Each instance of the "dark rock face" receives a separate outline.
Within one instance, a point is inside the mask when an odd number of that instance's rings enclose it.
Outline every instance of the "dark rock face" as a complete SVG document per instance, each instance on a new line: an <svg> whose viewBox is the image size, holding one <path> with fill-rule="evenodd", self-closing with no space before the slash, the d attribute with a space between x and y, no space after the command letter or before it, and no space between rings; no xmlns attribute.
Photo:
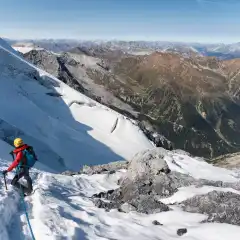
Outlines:
<svg viewBox="0 0 240 240"><path fill-rule="evenodd" d="M111 209L115 209L119 207L119 205L115 202L107 202L100 199L96 199L95 198L94 203L98 208L103 208L107 211L109 211Z"/></svg>
<svg viewBox="0 0 240 240"><path fill-rule="evenodd" d="M102 198L111 199L111 195L113 194L114 190L110 190L106 192L101 192L97 194L95 194L94 193L93 198Z"/></svg>
<svg viewBox="0 0 240 240"><path fill-rule="evenodd" d="M141 121L140 120L138 125L140 128L148 138L150 140L157 146L155 147L162 147L168 150L172 150L173 148L173 144L165 137L157 131L157 129L152 126L148 121L144 120Z"/></svg>
<svg viewBox="0 0 240 240"><path fill-rule="evenodd" d="M158 225L162 226L164 224L162 224L156 220L155 219L152 223L154 224L152 225Z"/></svg>
<svg viewBox="0 0 240 240"><path fill-rule="evenodd" d="M82 93L84 92L84 89L80 83L76 78L69 70L70 69L66 66L70 66L77 67L79 63L65 54L59 56L47 51L43 50L33 50L27 53L26 53L24 57L35 65L45 70L65 83L74 89Z"/></svg>

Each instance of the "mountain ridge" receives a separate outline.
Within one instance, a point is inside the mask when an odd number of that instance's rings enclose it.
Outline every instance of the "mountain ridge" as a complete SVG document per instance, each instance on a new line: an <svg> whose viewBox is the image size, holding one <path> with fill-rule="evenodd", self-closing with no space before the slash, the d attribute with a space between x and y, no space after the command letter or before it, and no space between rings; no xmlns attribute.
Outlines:
<svg viewBox="0 0 240 240"><path fill-rule="evenodd" d="M100 52L98 47L87 51L87 55L83 52L78 53L73 51L64 53L57 56L52 53L50 57L42 55L40 51L30 52L24 55L27 59L49 72L53 69L59 69L59 63L52 68L49 59L56 58L65 59L63 63L67 71L55 71L54 75L70 85L73 80L80 90L90 97L123 114L138 121L140 127L151 140L158 146L163 146L168 149L181 148L193 154L210 158L232 152L239 151L238 129L239 109L239 91L238 84L240 80L239 71L240 61L236 59L232 60L220 60L214 57L204 57L194 54L186 55L181 53L161 52L155 52L148 55L138 55L124 54L120 51L118 55L104 48Z"/></svg>
<svg viewBox="0 0 240 240"><path fill-rule="evenodd" d="M124 52L132 54L143 52L148 53L147 54L155 51L168 52L180 52L186 54L193 53L197 54L201 56L211 56L216 57L222 60L232 59L236 58L240 58L240 44L238 43L227 44L219 43L186 43L182 42L160 41L132 41L110 40L70 40L64 39L60 40L54 39L45 39L41 40L22 40L22 42L31 43L35 44L41 47L54 52L65 52L77 47L85 48L89 49L94 48L101 48L111 50L121 50ZM13 44L20 42L15 40L8 40L9 44Z"/></svg>

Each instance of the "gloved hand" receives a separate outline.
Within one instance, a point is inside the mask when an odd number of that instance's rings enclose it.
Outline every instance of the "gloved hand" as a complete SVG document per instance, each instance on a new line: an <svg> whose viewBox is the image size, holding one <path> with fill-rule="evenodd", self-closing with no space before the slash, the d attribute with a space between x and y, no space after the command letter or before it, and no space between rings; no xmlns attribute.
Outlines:
<svg viewBox="0 0 240 240"><path fill-rule="evenodd" d="M1 174L6 175L8 171L6 170L5 170L1 172L3 173Z"/></svg>

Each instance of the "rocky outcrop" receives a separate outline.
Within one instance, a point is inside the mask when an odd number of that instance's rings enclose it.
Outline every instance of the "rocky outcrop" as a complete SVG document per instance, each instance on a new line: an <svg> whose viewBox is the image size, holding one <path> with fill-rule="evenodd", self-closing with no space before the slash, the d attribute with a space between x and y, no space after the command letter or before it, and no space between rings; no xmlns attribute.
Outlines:
<svg viewBox="0 0 240 240"><path fill-rule="evenodd" d="M167 174L170 174L170 170L168 166L163 158L165 150L161 148L150 151L146 151L142 153L137 154L128 164L128 168L127 172L124 176L119 182L121 186L120 188L115 190L109 191L105 193L96 194L92 197L97 199L97 205L108 209L115 208L122 209L122 206L127 203L129 207L130 206L134 208L138 211L144 213L151 213L164 211L168 211L169 207L162 203L158 201L156 197L158 193L162 196L169 196L178 190L174 185L169 185L169 181L167 182L168 176ZM161 181L167 184L161 185ZM109 200L107 202L101 199Z"/></svg>
<svg viewBox="0 0 240 240"><path fill-rule="evenodd" d="M187 229L185 228L181 228L183 229L178 229L177 231L177 235L180 236L181 236L187 233Z"/></svg>
<svg viewBox="0 0 240 240"><path fill-rule="evenodd" d="M173 196L182 187L195 186L196 188L200 188L204 186L210 186L215 187L209 193L192 197L177 204L185 211L195 213L201 213L208 216L205 222L216 222L240 225L240 195L233 192L235 190L240 192L240 182L232 182L212 181L204 179L196 179L188 175L170 170L166 161L165 162L166 156L170 156L167 151L159 147L158 149L148 150L138 154L127 164L127 171L119 181L120 187L117 189L99 193L92 196L96 206L109 210L114 208L126 213L132 211L136 211L148 214L166 211L171 211L171 206L161 202L161 199ZM185 230L180 231L179 229L179 235L185 234ZM220 188L227 188L229 189L223 192ZM203 159L199 159L199 161L204 161ZM175 163L173 159L171 163ZM219 191L215 189L219 187Z"/></svg>
<svg viewBox="0 0 240 240"><path fill-rule="evenodd" d="M54 53L44 50L32 50L24 55L25 58L30 61L36 66L45 70L49 73L56 77L74 89L78 91L83 93L84 89L81 84L74 75L70 72L68 67L66 66L79 67L77 66L81 64L75 60L67 55L66 54L60 55L52 54Z"/></svg>
<svg viewBox="0 0 240 240"><path fill-rule="evenodd" d="M165 173L169 173L171 171L170 170L165 160L163 159L164 157L165 150L160 148L157 148L150 151L148 150L139 153L135 155L135 157L129 162L128 169L126 176L127 181L129 180L135 182L139 181L140 180L149 180L149 178L153 177L160 174L161 172Z"/></svg>
<svg viewBox="0 0 240 240"><path fill-rule="evenodd" d="M185 211L197 213L207 214L208 216L207 222L230 223L228 224L240 225L240 195L230 192L213 191L205 195L196 196L183 202L182 201L183 208Z"/></svg>
<svg viewBox="0 0 240 240"><path fill-rule="evenodd" d="M156 130L148 121L145 120L139 121L138 127L139 125L139 127L144 133L148 138L148 139L154 143L156 147L162 147L168 150L173 150L173 146L172 142L171 142L165 137Z"/></svg>
<svg viewBox="0 0 240 240"><path fill-rule="evenodd" d="M106 209L108 211L111 209L117 208L120 212L125 212L127 213L131 211L137 211L141 213L149 214L167 211L171 210L170 209L166 204L160 202L160 201L150 194L151 195L145 195L143 194L136 196L136 193L133 198L129 199L126 203L124 200L121 200L122 193L121 193L117 191L107 196L106 200L96 198L96 195L92 196L94 197L94 202L97 207ZM116 197L117 194L121 196Z"/></svg>
<svg viewBox="0 0 240 240"><path fill-rule="evenodd" d="M162 224L156 220L155 219L152 223L154 224L152 225L157 225L162 226L164 224Z"/></svg>
<svg viewBox="0 0 240 240"><path fill-rule="evenodd" d="M85 165L80 172L80 173L90 175L96 174L107 173L112 174L119 170L126 169L127 169L128 165L128 162L126 161L117 161L119 162L115 162L107 164L100 165L90 166Z"/></svg>
<svg viewBox="0 0 240 240"><path fill-rule="evenodd" d="M61 173L62 175L71 176L82 174L92 175L95 174L113 174L120 170L127 169L129 163L126 161L117 161L111 163L100 165L96 165L90 166L84 165L81 170L77 172L67 171ZM101 192L99 196L101 197Z"/></svg>

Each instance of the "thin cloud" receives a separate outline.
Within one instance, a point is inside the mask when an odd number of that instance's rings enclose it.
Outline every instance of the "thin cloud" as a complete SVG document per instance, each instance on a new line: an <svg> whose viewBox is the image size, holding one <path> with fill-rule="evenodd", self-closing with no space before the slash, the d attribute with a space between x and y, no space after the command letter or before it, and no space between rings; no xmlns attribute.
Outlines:
<svg viewBox="0 0 240 240"><path fill-rule="evenodd" d="M199 4L209 4L224 5L239 5L240 1L238 0L197 0L195 1Z"/></svg>

